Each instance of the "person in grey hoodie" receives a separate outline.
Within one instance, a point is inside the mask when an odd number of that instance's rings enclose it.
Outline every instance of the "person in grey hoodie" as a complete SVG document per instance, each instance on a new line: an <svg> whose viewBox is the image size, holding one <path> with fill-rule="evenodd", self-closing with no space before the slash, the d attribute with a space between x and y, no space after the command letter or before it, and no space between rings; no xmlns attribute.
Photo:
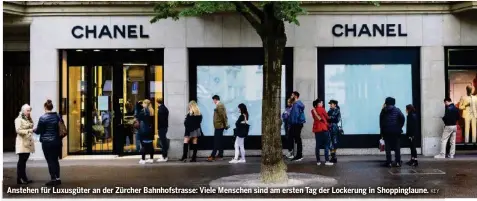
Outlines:
<svg viewBox="0 0 477 201"><path fill-rule="evenodd" d="M289 116L288 121L290 128L289 132L290 132L294 139L297 146L296 154L292 161L301 161L303 158L302 152L303 148L301 136L301 131L303 127L303 124L306 123L305 114L304 115L305 106L301 100L299 100L300 95L298 91L294 91L291 96L291 98L295 100L295 101L291 109Z"/></svg>

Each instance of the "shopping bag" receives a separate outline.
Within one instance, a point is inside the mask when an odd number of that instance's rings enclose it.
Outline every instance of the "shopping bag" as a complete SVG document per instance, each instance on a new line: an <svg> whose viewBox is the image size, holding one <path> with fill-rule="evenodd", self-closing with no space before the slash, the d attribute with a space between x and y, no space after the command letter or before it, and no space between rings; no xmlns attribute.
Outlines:
<svg viewBox="0 0 477 201"><path fill-rule="evenodd" d="M379 142L379 148L380 152L381 152L385 151L385 143L383 139L380 139Z"/></svg>

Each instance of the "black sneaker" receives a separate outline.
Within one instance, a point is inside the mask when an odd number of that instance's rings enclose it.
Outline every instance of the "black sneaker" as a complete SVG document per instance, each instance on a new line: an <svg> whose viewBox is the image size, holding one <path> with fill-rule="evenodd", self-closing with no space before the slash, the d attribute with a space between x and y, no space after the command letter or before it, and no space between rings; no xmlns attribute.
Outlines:
<svg viewBox="0 0 477 201"><path fill-rule="evenodd" d="M400 162L396 162L394 163L394 167L401 167L402 165L402 161Z"/></svg>
<svg viewBox="0 0 477 201"><path fill-rule="evenodd" d="M60 180L52 180L48 182L44 185L49 186L56 186L62 183L61 182Z"/></svg>
<svg viewBox="0 0 477 201"><path fill-rule="evenodd" d="M406 162L407 165L411 166L413 162L412 158L410 161Z"/></svg>
<svg viewBox="0 0 477 201"><path fill-rule="evenodd" d="M409 165L412 167L417 167L418 165L418 161L417 160L413 160L412 164Z"/></svg>
<svg viewBox="0 0 477 201"><path fill-rule="evenodd" d="M295 157L290 161L297 162L303 160L303 157L299 156L301 157Z"/></svg>
<svg viewBox="0 0 477 201"><path fill-rule="evenodd" d="M330 162L335 163L337 163L337 158L332 158L330 161Z"/></svg>

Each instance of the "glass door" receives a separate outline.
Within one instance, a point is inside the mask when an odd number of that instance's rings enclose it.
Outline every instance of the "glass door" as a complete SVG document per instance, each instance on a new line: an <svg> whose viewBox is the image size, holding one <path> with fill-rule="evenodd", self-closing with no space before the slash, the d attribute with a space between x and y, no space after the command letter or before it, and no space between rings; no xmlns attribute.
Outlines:
<svg viewBox="0 0 477 201"><path fill-rule="evenodd" d="M90 114L92 119L92 138L93 136L92 145L92 151L98 153L107 153L113 151L113 144L112 146L115 130L112 124L112 120L114 117L114 113L112 109L113 99L112 100L113 92L113 66L93 66L91 74L92 78L92 89L91 93L92 101L92 109Z"/></svg>

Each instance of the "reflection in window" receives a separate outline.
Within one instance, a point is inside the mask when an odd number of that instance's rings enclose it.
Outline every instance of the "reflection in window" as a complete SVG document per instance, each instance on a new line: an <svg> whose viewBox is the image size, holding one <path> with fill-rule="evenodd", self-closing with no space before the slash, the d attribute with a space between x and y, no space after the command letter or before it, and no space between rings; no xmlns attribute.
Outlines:
<svg viewBox="0 0 477 201"><path fill-rule="evenodd" d="M379 115L383 104L386 97L394 97L396 100L396 105L404 114L406 104L412 104L412 70L410 64L388 65L325 65L325 100L336 99L339 103L343 124L343 128L347 134L379 134Z"/></svg>
<svg viewBox="0 0 477 201"><path fill-rule="evenodd" d="M199 107L203 116L202 126L203 132L205 136L213 136L214 131L213 124L213 114L215 107L212 101L212 95L219 95L222 103L226 106L228 118L228 122L231 128L224 132L227 135L232 135L235 122L239 116L239 112L237 107L240 103L244 103L247 107L250 114L249 124L251 125L249 135L261 135L262 102L263 82L263 73L261 65L249 65L245 66L197 66L197 99ZM281 96L282 110L283 112L286 101L285 98L285 66L282 67ZM284 130L282 130L282 135L284 134Z"/></svg>

